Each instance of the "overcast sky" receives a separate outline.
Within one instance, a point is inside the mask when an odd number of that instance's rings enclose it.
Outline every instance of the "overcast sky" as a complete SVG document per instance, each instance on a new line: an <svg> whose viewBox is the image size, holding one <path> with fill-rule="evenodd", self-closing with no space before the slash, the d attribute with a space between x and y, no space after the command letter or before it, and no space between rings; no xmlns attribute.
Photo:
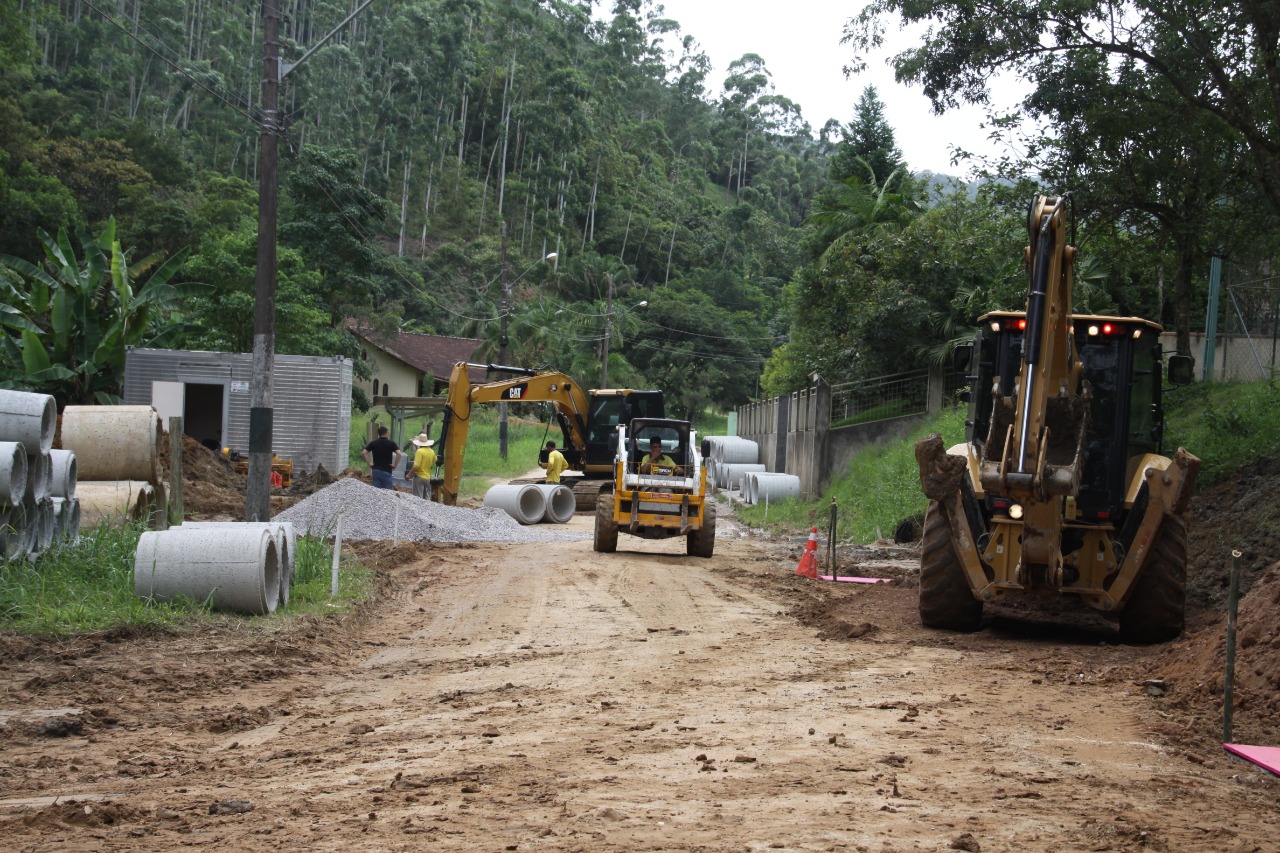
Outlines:
<svg viewBox="0 0 1280 853"><path fill-rule="evenodd" d="M856 103L866 85L874 85L886 107L886 118L911 170L966 176L968 166L951 166L951 144L974 152L995 153L981 126L983 111L965 107L936 117L921 90L898 85L884 59L913 42L904 34L889 32L891 47L868 63L867 72L847 80L841 68L853 57L850 47L840 44L845 22L860 10L861 0L842 3L825 0L659 0L665 9L665 16L680 22L682 35L693 35L714 65L707 86L713 96L719 96L729 63L750 52L760 55L771 73L776 92L798 103L816 134L829 117L846 124L852 120ZM1000 95L1000 106L1011 106L1016 100L1016 83Z"/></svg>

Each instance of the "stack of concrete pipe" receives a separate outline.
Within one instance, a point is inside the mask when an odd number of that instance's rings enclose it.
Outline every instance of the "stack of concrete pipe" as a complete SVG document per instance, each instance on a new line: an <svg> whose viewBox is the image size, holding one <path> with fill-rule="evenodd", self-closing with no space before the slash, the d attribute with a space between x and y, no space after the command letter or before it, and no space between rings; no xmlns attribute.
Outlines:
<svg viewBox="0 0 1280 853"><path fill-rule="evenodd" d="M111 522L145 520L157 527L165 526L167 507L167 493L160 475L160 452L163 433L158 415L151 406L68 406L64 409L61 433L62 447L75 452L80 483L82 522L90 527L104 521Z"/></svg>
<svg viewBox="0 0 1280 853"><path fill-rule="evenodd" d="M800 480L798 476L784 473L749 472L742 475L742 485L743 501L748 504L769 503L792 497L800 497Z"/></svg>
<svg viewBox="0 0 1280 853"><path fill-rule="evenodd" d="M759 459L759 448L756 442L735 436L708 436L705 440L710 443L710 457L708 461L708 479L714 487L727 490L738 489L741 485L741 475L748 470L764 470L765 466L746 468L740 466L757 466Z"/></svg>
<svg viewBox="0 0 1280 853"><path fill-rule="evenodd" d="M482 505L500 509L522 524L533 524L541 522L563 524L568 523L575 513L576 499L571 489L563 484L494 485L485 495Z"/></svg>
<svg viewBox="0 0 1280 853"><path fill-rule="evenodd" d="M79 512L76 500L77 469L75 454L51 450L57 421L56 401L49 395L6 390L0 390L0 560L33 559L61 538L77 538Z"/></svg>
<svg viewBox="0 0 1280 853"><path fill-rule="evenodd" d="M139 538L134 565L134 591L139 598L163 603L185 600L205 603L213 610L265 615L273 612L288 593L282 593L282 582L287 584L286 569L278 543L288 535L265 524L229 524L225 527L181 526L163 531L147 531Z"/></svg>

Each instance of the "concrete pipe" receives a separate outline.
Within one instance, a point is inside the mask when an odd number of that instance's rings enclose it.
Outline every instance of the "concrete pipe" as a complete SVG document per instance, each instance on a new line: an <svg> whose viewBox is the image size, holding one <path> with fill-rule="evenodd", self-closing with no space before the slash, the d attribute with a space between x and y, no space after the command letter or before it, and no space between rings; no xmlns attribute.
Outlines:
<svg viewBox="0 0 1280 853"><path fill-rule="evenodd" d="M165 531L146 531L140 538L135 556L134 589L137 597L163 602L171 602L181 598L208 603L215 610L264 615L274 611L279 599L280 567L275 537L269 529L185 529L181 527Z"/></svg>
<svg viewBox="0 0 1280 853"><path fill-rule="evenodd" d="M3 441L0 445L0 505L12 505L20 503L26 494L28 475L27 455L23 445L19 442Z"/></svg>
<svg viewBox="0 0 1280 853"><path fill-rule="evenodd" d="M713 457L720 463L735 464L753 464L758 462L759 458L758 444L753 441L734 436L721 436L712 446Z"/></svg>
<svg viewBox="0 0 1280 853"><path fill-rule="evenodd" d="M757 475L754 496L754 503L775 502L789 498L798 498L800 494L800 478L795 475L780 473L763 476Z"/></svg>
<svg viewBox="0 0 1280 853"><path fill-rule="evenodd" d="M29 454L48 453L52 447L57 421L57 411L54 398L49 395L6 390L0 390L0 439L22 443Z"/></svg>
<svg viewBox="0 0 1280 853"><path fill-rule="evenodd" d="M707 472L707 480L708 488L714 489L716 486L716 473L717 465L713 457L704 461Z"/></svg>
<svg viewBox="0 0 1280 853"><path fill-rule="evenodd" d="M0 509L0 558L6 561L14 560L25 556L27 551L26 545L28 534L26 519L26 508L24 504L20 503Z"/></svg>
<svg viewBox="0 0 1280 853"><path fill-rule="evenodd" d="M104 521L111 523L141 520L149 517L154 505L154 490L149 482L124 480L103 482L80 482L77 486L81 512L81 524L92 527Z"/></svg>
<svg viewBox="0 0 1280 853"><path fill-rule="evenodd" d="M88 481L142 480L152 483L158 482L158 465L162 434L158 416L150 406L67 406L63 412L62 433L62 447L76 453L79 478Z"/></svg>
<svg viewBox="0 0 1280 853"><path fill-rule="evenodd" d="M297 549L297 533L294 524L288 521L266 522L192 522L188 521L181 524L179 529L248 529L253 528L270 530L276 540L281 576L278 606L282 608L288 604L295 568Z"/></svg>
<svg viewBox="0 0 1280 853"><path fill-rule="evenodd" d="M37 503L45 498L50 497L53 482L50 453L33 454L27 453L27 484L24 499L29 502Z"/></svg>
<svg viewBox="0 0 1280 853"><path fill-rule="evenodd" d="M497 485L487 491L483 500L483 506L501 509L522 524L534 524L541 520L546 511L546 500L542 492L533 484L526 485Z"/></svg>
<svg viewBox="0 0 1280 853"><path fill-rule="evenodd" d="M75 541L78 537L80 512L78 498L70 498L52 497L54 507L55 525L54 539L60 541Z"/></svg>
<svg viewBox="0 0 1280 853"><path fill-rule="evenodd" d="M51 497L70 498L74 497L78 478L78 466L74 451L60 449L54 449L49 453L52 482Z"/></svg>
<svg viewBox="0 0 1280 853"><path fill-rule="evenodd" d="M545 504L545 511L540 520L547 523L566 524L571 521L576 511L576 498L571 488L563 484L533 484L542 493Z"/></svg>
<svg viewBox="0 0 1280 853"><path fill-rule="evenodd" d="M34 552L43 553L51 546L55 538L57 517L52 498L47 497L36 503L34 510L35 521L31 525L35 531L35 537Z"/></svg>
<svg viewBox="0 0 1280 853"><path fill-rule="evenodd" d="M723 463L718 468L717 485L721 488L729 490L740 489L743 474L749 472L761 472L765 471L765 466L760 464L730 463Z"/></svg>

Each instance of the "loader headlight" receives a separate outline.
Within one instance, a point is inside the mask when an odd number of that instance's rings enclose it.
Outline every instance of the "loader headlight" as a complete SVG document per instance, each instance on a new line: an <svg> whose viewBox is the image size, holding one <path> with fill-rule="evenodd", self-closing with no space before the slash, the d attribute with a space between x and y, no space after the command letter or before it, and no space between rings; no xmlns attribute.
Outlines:
<svg viewBox="0 0 1280 853"><path fill-rule="evenodd" d="M1023 516L1023 508L1019 503L1014 503L1009 506L1008 511L1009 517L1014 520L1020 520Z"/></svg>

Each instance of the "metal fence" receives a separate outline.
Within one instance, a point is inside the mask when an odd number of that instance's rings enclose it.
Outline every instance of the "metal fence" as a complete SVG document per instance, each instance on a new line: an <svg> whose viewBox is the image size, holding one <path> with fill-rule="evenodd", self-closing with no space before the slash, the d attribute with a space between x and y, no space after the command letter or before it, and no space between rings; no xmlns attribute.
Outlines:
<svg viewBox="0 0 1280 853"><path fill-rule="evenodd" d="M1256 381L1274 378L1277 373L1277 359L1280 341L1280 277L1268 277L1226 285L1219 308L1222 330L1215 359L1214 379Z"/></svg>
<svg viewBox="0 0 1280 853"><path fill-rule="evenodd" d="M929 372L926 368L907 372L831 385L831 427L839 427L922 414L928 412Z"/></svg>

